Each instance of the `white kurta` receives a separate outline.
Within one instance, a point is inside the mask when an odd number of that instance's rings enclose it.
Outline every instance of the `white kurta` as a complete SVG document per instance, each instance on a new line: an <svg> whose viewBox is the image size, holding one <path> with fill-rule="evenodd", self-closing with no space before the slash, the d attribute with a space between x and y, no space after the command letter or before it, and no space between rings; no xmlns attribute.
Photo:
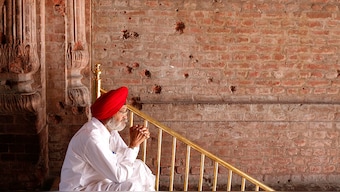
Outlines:
<svg viewBox="0 0 340 192"><path fill-rule="evenodd" d="M111 134L101 122L95 118L92 118L89 122L85 123L81 129L74 135L69 144L63 165L62 167L59 188L60 191L70 191L79 190L100 191L104 190L109 191L116 191L120 190L127 191L154 191L155 181L155 177L145 163L140 160L136 159L139 151L139 148L132 149L127 146L117 131L112 131Z"/></svg>

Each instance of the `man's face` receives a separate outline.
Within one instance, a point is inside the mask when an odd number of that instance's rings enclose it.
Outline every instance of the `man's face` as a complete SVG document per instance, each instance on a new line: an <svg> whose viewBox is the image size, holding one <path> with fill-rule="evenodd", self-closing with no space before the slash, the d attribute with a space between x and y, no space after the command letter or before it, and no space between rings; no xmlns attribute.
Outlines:
<svg viewBox="0 0 340 192"><path fill-rule="evenodd" d="M105 126L109 129L109 131L115 130L120 131L124 129L126 125L127 121L127 116L128 112L127 107L126 105L123 105L121 109L107 122Z"/></svg>

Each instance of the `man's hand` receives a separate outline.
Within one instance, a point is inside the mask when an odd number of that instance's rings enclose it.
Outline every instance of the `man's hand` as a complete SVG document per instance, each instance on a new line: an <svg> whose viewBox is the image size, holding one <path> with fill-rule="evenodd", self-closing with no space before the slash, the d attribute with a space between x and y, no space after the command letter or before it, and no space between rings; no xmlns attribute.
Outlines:
<svg viewBox="0 0 340 192"><path fill-rule="evenodd" d="M129 147L131 148L139 146L143 141L150 137L150 133L147 127L146 127L142 125L135 125L131 127L130 128L130 143Z"/></svg>

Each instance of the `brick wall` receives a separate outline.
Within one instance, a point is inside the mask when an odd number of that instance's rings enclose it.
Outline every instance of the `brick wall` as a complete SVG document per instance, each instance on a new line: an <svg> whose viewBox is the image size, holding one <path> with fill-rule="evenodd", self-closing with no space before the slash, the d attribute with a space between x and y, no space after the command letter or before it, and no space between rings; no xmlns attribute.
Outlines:
<svg viewBox="0 0 340 192"><path fill-rule="evenodd" d="M46 177L48 170L46 161L48 161L46 156L47 150L46 143L47 145L47 133L45 128L38 132L36 131L36 124L37 116L32 114L26 113L28 114L22 114L0 115L0 147L1 145L0 154L0 173L2 176L0 183L0 190L20 190L25 189L30 190L34 190L41 187Z"/></svg>
<svg viewBox="0 0 340 192"><path fill-rule="evenodd" d="M94 1L93 44L93 63L103 63L103 84L108 88L113 86L128 85L132 91L130 95L140 97L145 102L168 102L172 101L197 102L201 101L220 102L338 102L339 82L339 73L340 67L337 61L339 31L338 26L339 19L338 10L338 4L331 1L314 2L306 1L287 1L283 2L267 1L148 1L137 2L133 1ZM156 85L161 88L161 94L157 94Z"/></svg>
<svg viewBox="0 0 340 192"><path fill-rule="evenodd" d="M93 1L92 64L102 63L102 84L106 90L124 85L130 88L129 98L143 102L142 110L178 131L247 173L271 186L277 186L283 189L296 190L301 185L309 186L317 184L337 185L340 171L338 142L339 130L339 82L340 67L338 59L340 45L339 36L340 14L338 1L327 0L321 1L302 0L274 1L265 0L243 1L236 0L221 1ZM178 181L183 170L183 164L177 165ZM191 170L192 175L198 172L194 165Z"/></svg>

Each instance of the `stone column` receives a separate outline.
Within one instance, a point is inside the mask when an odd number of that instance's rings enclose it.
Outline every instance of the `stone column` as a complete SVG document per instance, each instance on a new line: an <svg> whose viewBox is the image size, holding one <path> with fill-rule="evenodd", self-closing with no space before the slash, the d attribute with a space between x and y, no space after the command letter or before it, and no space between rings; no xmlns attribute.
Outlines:
<svg viewBox="0 0 340 192"><path fill-rule="evenodd" d="M66 28L66 45L67 43L66 52L66 91L67 89L66 103L73 106L77 106L84 107L89 105L90 101L90 94L88 89L81 81L83 77L82 71L89 63L89 55L88 46L86 41L85 14L85 0L68 0L66 6L65 22Z"/></svg>

